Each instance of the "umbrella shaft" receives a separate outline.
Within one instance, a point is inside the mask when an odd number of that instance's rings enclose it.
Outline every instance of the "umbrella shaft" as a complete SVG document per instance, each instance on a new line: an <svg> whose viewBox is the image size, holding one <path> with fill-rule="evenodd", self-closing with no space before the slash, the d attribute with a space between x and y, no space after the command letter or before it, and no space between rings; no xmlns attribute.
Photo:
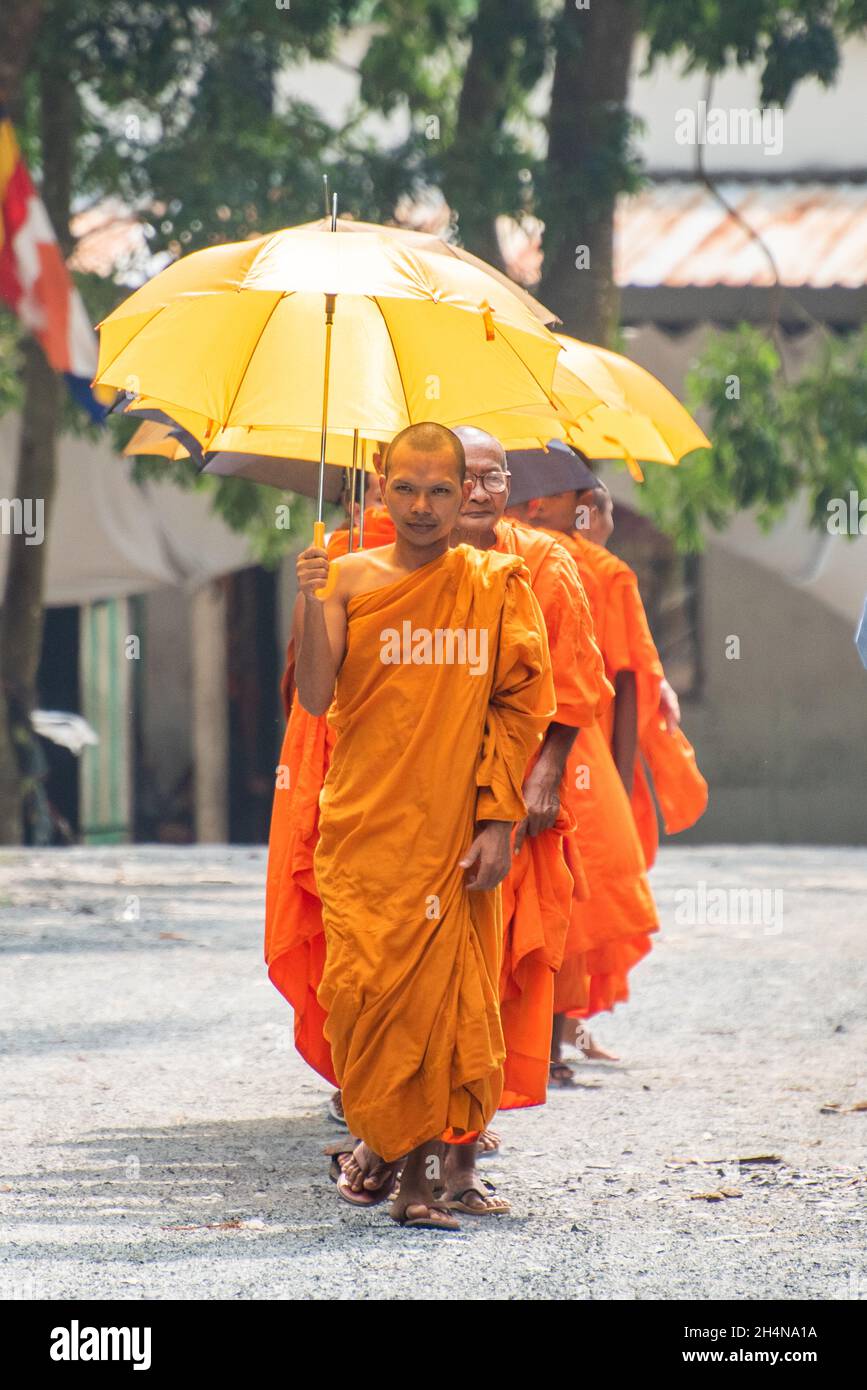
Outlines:
<svg viewBox="0 0 867 1390"><path fill-rule="evenodd" d="M320 460L317 497L317 521L323 521L327 426L328 398L330 373L331 339L336 298L335 294L325 294L325 346L320 454Z"/></svg>
<svg viewBox="0 0 867 1390"><path fill-rule="evenodd" d="M358 429L353 431L353 444L350 489L350 508L348 549L351 553L353 549L354 519L356 505L357 477Z"/></svg>

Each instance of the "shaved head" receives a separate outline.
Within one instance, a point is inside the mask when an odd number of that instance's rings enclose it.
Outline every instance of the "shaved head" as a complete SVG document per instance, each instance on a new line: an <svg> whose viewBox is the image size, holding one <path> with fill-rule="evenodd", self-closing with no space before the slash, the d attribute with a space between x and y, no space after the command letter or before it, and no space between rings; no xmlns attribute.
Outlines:
<svg viewBox="0 0 867 1390"><path fill-rule="evenodd" d="M482 549L490 548L497 542L496 526L503 514L509 498L509 472L504 447L493 435L476 426L457 426L455 432L459 437L465 452L467 468L467 478L472 487L462 504L459 523L452 537L452 544L467 543ZM501 490L489 491L487 479L501 484Z"/></svg>
<svg viewBox="0 0 867 1390"><path fill-rule="evenodd" d="M579 504L590 505L594 505L601 508L605 507L605 501L610 495L609 491L606 485L600 481L594 486L578 493Z"/></svg>
<svg viewBox="0 0 867 1390"><path fill-rule="evenodd" d="M587 539L604 546L614 530L614 512L613 501L609 490L603 482L598 481L596 485L577 493L578 506L576 510L576 528L582 531Z"/></svg>
<svg viewBox="0 0 867 1390"><path fill-rule="evenodd" d="M505 471L507 467L505 451L502 444L490 433L474 426L457 426L454 432L462 443L467 459L478 461L488 461L495 463Z"/></svg>
<svg viewBox="0 0 867 1390"><path fill-rule="evenodd" d="M410 451L425 454L431 454L448 451L454 459L457 481L462 485L465 477L466 463L464 448L460 438L448 428L435 422L421 422L404 428L392 440L386 450L382 469L384 477L388 478L390 467L400 455Z"/></svg>

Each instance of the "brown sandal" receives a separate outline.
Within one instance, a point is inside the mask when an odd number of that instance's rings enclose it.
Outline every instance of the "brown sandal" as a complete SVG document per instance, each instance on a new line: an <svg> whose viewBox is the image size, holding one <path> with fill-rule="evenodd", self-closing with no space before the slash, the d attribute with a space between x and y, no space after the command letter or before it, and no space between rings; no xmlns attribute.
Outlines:
<svg viewBox="0 0 867 1390"><path fill-rule="evenodd" d="M448 1219L436 1222L430 1215L423 1217L410 1217L405 1214L391 1218L402 1227L439 1230L449 1232L461 1230L460 1224L450 1214L447 1204L433 1200L424 1202L410 1203L411 1207L417 1206L425 1208L428 1213L437 1212Z"/></svg>
<svg viewBox="0 0 867 1390"><path fill-rule="evenodd" d="M549 1066L549 1074L548 1085L565 1089L576 1087L575 1075L571 1067L566 1063L552 1061Z"/></svg>
<svg viewBox="0 0 867 1390"><path fill-rule="evenodd" d="M476 1176L472 1181L457 1189L450 1195L446 1195L444 1203L448 1210L475 1216L499 1215L511 1212L511 1205L507 1200L493 1195L495 1190L491 1184ZM484 1199L485 1206L481 1208L467 1203L466 1198L471 1191Z"/></svg>

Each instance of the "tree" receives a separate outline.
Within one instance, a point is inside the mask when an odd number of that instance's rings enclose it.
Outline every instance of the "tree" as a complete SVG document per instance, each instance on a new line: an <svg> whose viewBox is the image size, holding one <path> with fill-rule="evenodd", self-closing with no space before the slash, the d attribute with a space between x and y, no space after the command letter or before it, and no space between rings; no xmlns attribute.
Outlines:
<svg viewBox="0 0 867 1390"><path fill-rule="evenodd" d="M327 55L338 23L353 8L349 0L341 0L288 13L250 0L143 0L132 7L121 0L42 0L12 0L0 17L0 75L5 100L13 104L26 154L41 179L43 199L62 248L68 251L71 196L97 198L118 191L138 207L163 202L168 214L154 232L155 243L180 248L231 236L278 226L288 201L314 215L319 197L317 139L324 134L321 125L310 127L298 108L274 114L272 77L275 67L305 54ZM0 627L0 669L4 675L0 711L0 843L19 842L33 746L30 722L41 645L45 551L13 534ZM22 423L15 496L42 499L50 516L55 481L60 385L34 342L23 344ZM244 513L249 493L231 481L224 498ZM171 212L179 189L187 222L176 237ZM243 180L243 200L225 197L234 180Z"/></svg>
<svg viewBox="0 0 867 1390"><path fill-rule="evenodd" d="M832 531L836 504L848 506L850 495L867 496L867 330L846 341L828 336L821 352L796 383L788 383L782 373L779 354L768 332L746 325L712 340L686 380L689 406L706 410L713 449L695 452L679 468L647 468L644 484L635 492L638 504L684 553L703 550L706 526L721 531L740 510L752 509L762 529L769 530L798 497L806 500L808 524L818 532ZM865 531L849 529L838 532L850 538Z"/></svg>
<svg viewBox="0 0 867 1390"><path fill-rule="evenodd" d="M598 344L611 345L619 320L619 303L613 268L613 229L616 198L637 186L637 164L630 145L633 126L627 103L634 44L640 19L640 0L610 0L581 9L566 0L555 26L555 64L547 123L548 151L540 186L539 209L544 225L544 270L540 292L543 300L557 307L567 330Z"/></svg>

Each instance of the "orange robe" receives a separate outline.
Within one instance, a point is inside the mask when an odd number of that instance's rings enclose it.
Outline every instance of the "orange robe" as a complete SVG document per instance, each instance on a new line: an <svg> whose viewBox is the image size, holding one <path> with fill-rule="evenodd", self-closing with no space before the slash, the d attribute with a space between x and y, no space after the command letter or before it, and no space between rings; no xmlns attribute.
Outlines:
<svg viewBox="0 0 867 1390"><path fill-rule="evenodd" d="M518 821L526 812L521 792L524 770L555 709L544 622L519 559L457 546L412 574L348 601L347 648L327 720L337 736L320 798L319 841L313 858L326 941L325 962L318 994L348 1126L386 1160L395 1159L432 1137L472 1138L489 1122L501 1098L505 1052L498 1003L502 932L500 892L469 892L460 861L480 820ZM476 659L449 658L432 648L438 633L464 633Z"/></svg>
<svg viewBox="0 0 867 1390"><path fill-rule="evenodd" d="M650 631L635 572L620 558L576 533L579 567L583 567L607 674L612 683L620 670L633 670L636 676L638 753L636 758L631 803L648 870L654 864L658 847L658 820L645 765L649 770L667 833L673 834L693 824L706 810L708 789L696 763L695 752L680 729L669 735L659 708L660 683L665 673ZM608 712L604 726L610 741L613 733L613 706Z"/></svg>
<svg viewBox="0 0 867 1390"><path fill-rule="evenodd" d="M628 971L650 951L650 935L658 929L658 919L646 872L645 860L630 803L610 750L613 701L596 723L582 729L567 761L567 779L574 798L569 804L576 821L575 837L587 878L590 898L574 901L565 962L555 981L555 1010L587 1018L629 998ZM604 657L620 628L619 609L607 606L604 579L611 571L610 561L623 565L611 553L579 536L554 533L577 563L592 611L597 640ZM660 674L638 671L639 701L647 698L645 690L655 684L657 705ZM622 665L606 661L606 673L611 682Z"/></svg>
<svg viewBox="0 0 867 1390"><path fill-rule="evenodd" d="M325 1014L316 997L326 954L320 902L314 874L313 857L319 835L319 799L335 738L325 715L313 716L294 698L294 643L290 637L281 691L288 721L281 750L270 831L266 894L265 957L270 979L293 1007L296 1048L312 1068L336 1087L337 1082L329 1045L324 1035ZM395 537L394 526L385 507L365 509L365 549L392 543ZM347 553L349 529L332 532L326 547L331 558Z"/></svg>
<svg viewBox="0 0 867 1390"><path fill-rule="evenodd" d="M561 810L555 825L536 836L527 836L503 885L504 954L500 985L501 1017L507 1052L501 1109L542 1104L547 1099L555 978L563 963L572 913L573 897L584 898L588 892L574 837L575 822L571 807L575 794L565 773L560 790ZM602 656L595 642L590 609L576 568L569 554L551 535L504 518L497 525L496 551L521 556L527 566L533 590L546 623L557 707L555 722L580 729L595 722L614 694L605 677ZM538 757L534 753L527 774Z"/></svg>

